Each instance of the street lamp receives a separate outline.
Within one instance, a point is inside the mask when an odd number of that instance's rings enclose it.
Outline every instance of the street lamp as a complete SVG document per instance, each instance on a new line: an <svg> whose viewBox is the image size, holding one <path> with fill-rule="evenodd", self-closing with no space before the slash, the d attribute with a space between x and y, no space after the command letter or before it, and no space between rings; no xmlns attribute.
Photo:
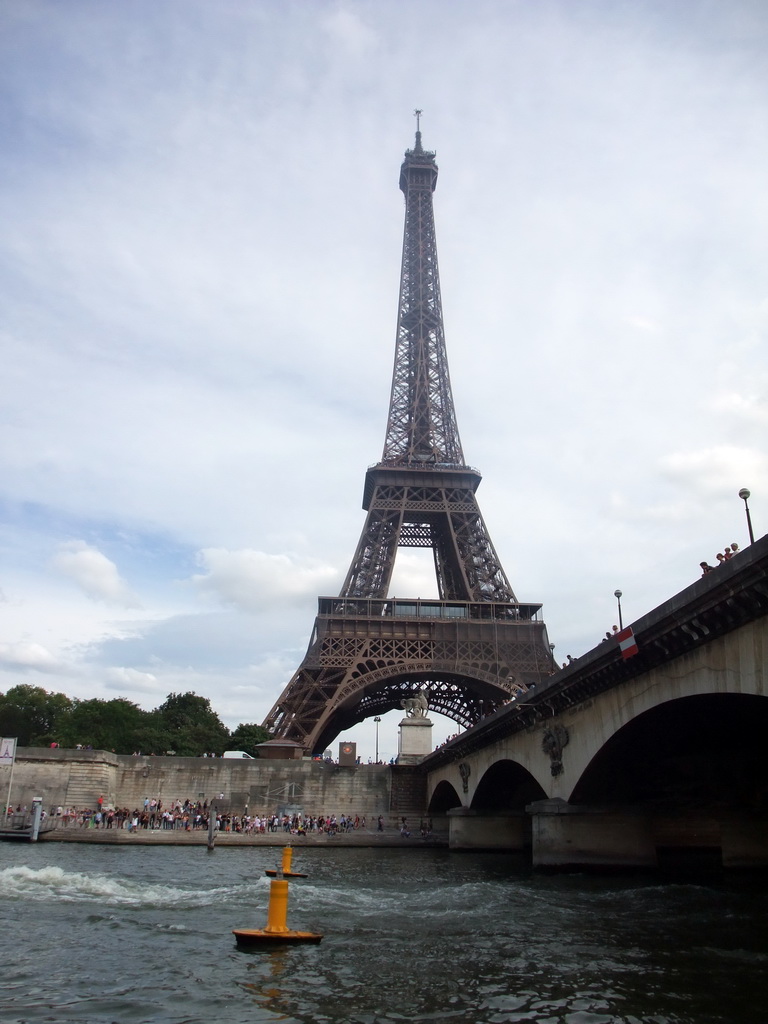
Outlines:
<svg viewBox="0 0 768 1024"><path fill-rule="evenodd" d="M739 497L743 499L745 504L745 508L748 527L748 531L750 540L750 544L754 543L754 538L753 531L748 503L748 499L751 493L746 487L739 490Z"/></svg>
<svg viewBox="0 0 768 1024"><path fill-rule="evenodd" d="M375 734L375 763L378 764L379 758L379 725L382 719L378 716L374 716L374 722L376 727Z"/></svg>
<svg viewBox="0 0 768 1024"><path fill-rule="evenodd" d="M619 627L620 630L623 630L623 626L621 604L622 591L618 589L614 591L614 595L617 600L618 607Z"/></svg>

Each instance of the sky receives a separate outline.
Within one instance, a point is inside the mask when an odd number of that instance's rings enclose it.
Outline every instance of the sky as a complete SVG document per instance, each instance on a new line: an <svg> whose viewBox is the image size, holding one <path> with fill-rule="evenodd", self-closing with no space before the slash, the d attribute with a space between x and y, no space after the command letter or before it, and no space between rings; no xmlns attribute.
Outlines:
<svg viewBox="0 0 768 1024"><path fill-rule="evenodd" d="M305 0L132 0L5 0L0 15L0 693L22 682L78 698L126 698L150 710L175 691L205 695L227 726L262 721L303 659L320 596L338 593L365 521L361 503L365 469L382 456L393 361L403 221L399 168L420 108L424 147L436 151L440 174L434 200L448 358L464 457L483 474L477 501L518 600L540 603L558 663L592 649L617 620L616 588L626 625L687 587L726 545L749 543L741 487L748 487L755 536L768 529L768 301L768 6L759 0ZM391 591L399 596L437 596L428 551L399 555ZM372 721L344 734L364 760L375 754ZM398 711L380 725L378 756L396 756ZM457 728L434 715L435 744Z"/></svg>

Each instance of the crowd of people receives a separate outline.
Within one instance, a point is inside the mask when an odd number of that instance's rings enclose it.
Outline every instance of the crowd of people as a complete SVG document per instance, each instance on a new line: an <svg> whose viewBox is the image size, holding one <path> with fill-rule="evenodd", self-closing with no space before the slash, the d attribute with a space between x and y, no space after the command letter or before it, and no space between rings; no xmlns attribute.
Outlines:
<svg viewBox="0 0 768 1024"><path fill-rule="evenodd" d="M702 577L713 571L726 562L739 552L739 545L733 542L730 546L726 546L723 552L719 552L716 556L716 565L709 565L705 560L699 564L702 571Z"/></svg>
<svg viewBox="0 0 768 1024"><path fill-rule="evenodd" d="M247 806L242 814L220 810L206 801L177 800L165 807L161 800L146 798L141 809L103 807L101 802L94 808L75 809L61 806L50 809L50 816L63 827L137 831L174 830L193 831L209 829L211 813L215 815L214 829L221 832L247 834L283 833L302 836L311 833L325 833L331 835L368 829L365 816L347 814L335 815L271 814L265 813L249 814ZM384 819L381 815L376 823L378 831L384 831Z"/></svg>

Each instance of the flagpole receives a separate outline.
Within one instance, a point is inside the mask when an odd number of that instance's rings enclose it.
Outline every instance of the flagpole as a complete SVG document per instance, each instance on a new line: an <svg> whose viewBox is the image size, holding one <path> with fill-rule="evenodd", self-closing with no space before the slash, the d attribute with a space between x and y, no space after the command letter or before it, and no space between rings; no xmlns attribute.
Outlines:
<svg viewBox="0 0 768 1024"><path fill-rule="evenodd" d="M13 747L13 752L11 756L10 773L9 783L5 808L5 817L7 820L7 815L10 804L10 800L12 785L15 762L16 739L12 739ZM11 742L5 740L2 742ZM5 749L3 753L5 756Z"/></svg>
<svg viewBox="0 0 768 1024"><path fill-rule="evenodd" d="M12 784L14 768L15 761L11 764L9 784L8 788L6 804L6 820L10 804L10 799Z"/></svg>

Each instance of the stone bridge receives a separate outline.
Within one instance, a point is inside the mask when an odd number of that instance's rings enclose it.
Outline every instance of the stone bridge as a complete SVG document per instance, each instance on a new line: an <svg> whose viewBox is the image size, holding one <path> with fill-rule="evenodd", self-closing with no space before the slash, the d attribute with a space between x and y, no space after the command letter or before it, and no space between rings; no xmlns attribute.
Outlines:
<svg viewBox="0 0 768 1024"><path fill-rule="evenodd" d="M448 814L451 847L518 850L537 867L656 867L680 863L747 867L768 865L768 556L768 537L763 538L632 625L639 653L624 659L615 638L605 641L542 684L495 712L421 763L427 775L427 798L432 815Z"/></svg>

